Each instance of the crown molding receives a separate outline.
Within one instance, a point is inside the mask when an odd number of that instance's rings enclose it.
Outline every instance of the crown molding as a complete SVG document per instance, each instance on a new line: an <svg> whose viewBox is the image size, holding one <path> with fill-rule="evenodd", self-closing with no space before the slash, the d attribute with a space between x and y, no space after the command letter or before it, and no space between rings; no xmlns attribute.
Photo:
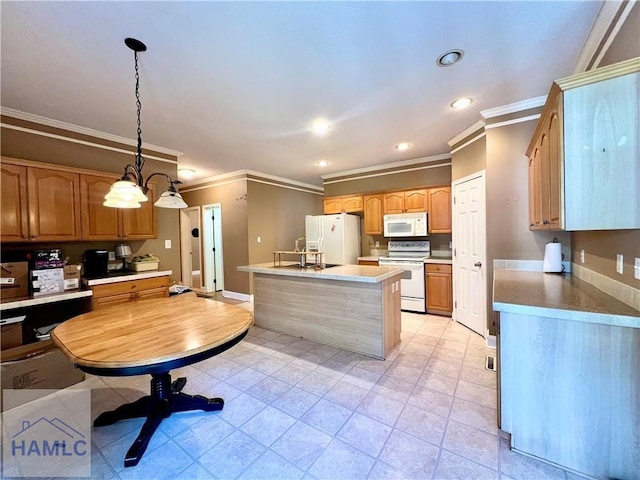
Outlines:
<svg viewBox="0 0 640 480"><path fill-rule="evenodd" d="M255 181L259 183L263 183L287 188L300 187L293 189L323 194L325 188L314 185L252 170L243 169L204 178L191 180L182 184L180 191L186 191L210 187L223 184L227 180L236 177L233 181L242 180ZM263 180L271 180L271 182L267 182Z"/></svg>
<svg viewBox="0 0 640 480"><path fill-rule="evenodd" d="M485 137L487 132L483 131L481 133L462 144L451 150L452 155L465 148L473 143L478 140Z"/></svg>
<svg viewBox="0 0 640 480"><path fill-rule="evenodd" d="M447 153L407 160L356 169L333 173L320 176L324 180L347 176L356 175L365 173L378 172L378 171L404 167L414 165L451 159L450 154ZM398 173L396 172L387 172L384 174L391 173Z"/></svg>
<svg viewBox="0 0 640 480"><path fill-rule="evenodd" d="M540 118L542 114L535 114L524 117L520 117L500 122L497 122L492 124L488 124L485 128L487 130L524 122L536 120Z"/></svg>
<svg viewBox="0 0 640 480"><path fill-rule="evenodd" d="M578 57L572 73L575 74L584 72L598 67L599 64L615 37L626 20L631 10L636 2L636 0L608 0L604 2L587 38L584 46Z"/></svg>
<svg viewBox="0 0 640 480"><path fill-rule="evenodd" d="M445 163L439 163L432 165L426 165L423 163L415 167L399 168L389 171L384 171L365 174L361 174L344 178L338 178L334 180L325 180L324 184L326 185L363 179L396 174L409 172L451 166L452 164L450 161ZM450 155L447 154L447 160L450 160Z"/></svg>
<svg viewBox="0 0 640 480"><path fill-rule="evenodd" d="M456 144L462 140L475 133L479 130L485 127L485 121L479 120L474 123L458 134L447 141L447 143L451 148Z"/></svg>
<svg viewBox="0 0 640 480"><path fill-rule="evenodd" d="M548 96L544 95L529 99L489 109L483 110L480 113L483 118L487 119L522 111L543 106Z"/></svg>
<svg viewBox="0 0 640 480"><path fill-rule="evenodd" d="M105 140L130 146L137 147L137 141L131 139L68 123L36 115L5 107L0 107L0 114L6 116L21 120L43 125ZM178 157L183 156L182 152L151 144L145 142L145 148L156 152Z"/></svg>

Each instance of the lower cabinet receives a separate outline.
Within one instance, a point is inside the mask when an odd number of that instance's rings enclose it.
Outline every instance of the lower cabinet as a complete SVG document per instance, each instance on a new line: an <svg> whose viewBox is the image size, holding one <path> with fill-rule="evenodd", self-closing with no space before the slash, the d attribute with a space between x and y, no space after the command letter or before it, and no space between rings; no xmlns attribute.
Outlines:
<svg viewBox="0 0 640 480"><path fill-rule="evenodd" d="M93 292L92 305L94 310L108 306L127 303L135 301L156 298L163 298L169 296L169 276L151 278L127 281L102 285L96 285L91 287Z"/></svg>
<svg viewBox="0 0 640 480"><path fill-rule="evenodd" d="M426 264L425 272L426 280L426 285L427 313L443 315L451 315L453 310L452 279L452 265L446 264Z"/></svg>
<svg viewBox="0 0 640 480"><path fill-rule="evenodd" d="M378 261L366 260L359 260L358 263L360 265L366 265L375 266L379 266L379 265Z"/></svg>

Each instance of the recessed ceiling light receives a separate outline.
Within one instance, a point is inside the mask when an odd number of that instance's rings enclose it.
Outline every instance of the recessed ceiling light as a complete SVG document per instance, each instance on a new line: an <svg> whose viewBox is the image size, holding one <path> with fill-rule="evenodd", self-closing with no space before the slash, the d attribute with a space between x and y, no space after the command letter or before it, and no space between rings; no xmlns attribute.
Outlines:
<svg viewBox="0 0 640 480"><path fill-rule="evenodd" d="M451 66L458 62L462 59L464 55L464 51L457 49L453 49L455 50L450 50L440 55L436 61L436 64L441 67L446 67Z"/></svg>
<svg viewBox="0 0 640 480"><path fill-rule="evenodd" d="M333 126L325 119L316 119L310 124L310 129L315 135L320 136L325 136Z"/></svg>
<svg viewBox="0 0 640 480"><path fill-rule="evenodd" d="M193 178L195 174L195 170L194 169L186 168L179 168L178 171L178 175L183 178L187 180Z"/></svg>
<svg viewBox="0 0 640 480"><path fill-rule="evenodd" d="M412 146L408 143L404 142L402 143L396 144L394 148L399 151L403 151L407 150Z"/></svg>
<svg viewBox="0 0 640 480"><path fill-rule="evenodd" d="M316 165L320 167L325 167L329 165L329 162L325 160L320 160L316 162Z"/></svg>
<svg viewBox="0 0 640 480"><path fill-rule="evenodd" d="M463 109L467 107L473 102L472 98L468 97L464 97L457 99L451 103L451 107L455 109Z"/></svg>

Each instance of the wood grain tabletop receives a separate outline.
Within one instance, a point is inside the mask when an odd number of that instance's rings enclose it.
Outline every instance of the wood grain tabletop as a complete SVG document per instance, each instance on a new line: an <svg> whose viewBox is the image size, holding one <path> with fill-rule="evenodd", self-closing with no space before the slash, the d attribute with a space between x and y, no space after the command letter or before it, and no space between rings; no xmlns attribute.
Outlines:
<svg viewBox="0 0 640 480"><path fill-rule="evenodd" d="M105 308L80 315L62 323L51 332L51 339L77 365L98 368L123 368L144 366L183 358L209 350L236 338L249 328L253 321L252 314L243 308L204 298L197 297L193 292L172 297L146 300Z"/></svg>

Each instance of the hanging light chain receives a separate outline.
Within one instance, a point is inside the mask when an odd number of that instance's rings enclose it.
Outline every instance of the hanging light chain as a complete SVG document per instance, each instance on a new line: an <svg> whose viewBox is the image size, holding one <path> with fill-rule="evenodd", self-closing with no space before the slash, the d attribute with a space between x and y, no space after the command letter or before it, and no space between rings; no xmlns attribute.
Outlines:
<svg viewBox="0 0 640 480"><path fill-rule="evenodd" d="M142 168L144 165L144 158L142 155L142 140L141 136L142 132L141 127L141 105L139 89L139 77L138 56L138 52L134 50L135 68L135 77L136 81L135 90L137 113L137 141L136 168L141 177ZM140 178L139 183L142 184L142 178Z"/></svg>

